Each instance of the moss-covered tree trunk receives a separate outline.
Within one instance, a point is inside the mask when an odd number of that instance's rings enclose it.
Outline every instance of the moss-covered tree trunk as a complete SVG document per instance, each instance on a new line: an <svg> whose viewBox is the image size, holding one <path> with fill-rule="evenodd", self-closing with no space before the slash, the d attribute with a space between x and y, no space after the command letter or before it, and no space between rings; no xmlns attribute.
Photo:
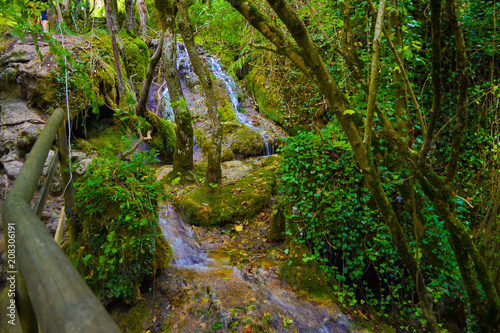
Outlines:
<svg viewBox="0 0 500 333"><path fill-rule="evenodd" d="M160 19L164 28L164 35L165 41L163 49L163 58L165 79L168 87L176 125L176 145L174 153L173 172L182 174L194 168L193 153L193 148L194 142L193 133L192 118L183 95L180 79L177 68L177 55L176 24L175 19L177 10L176 3L171 0L156 0L155 5L159 13Z"/></svg>
<svg viewBox="0 0 500 333"><path fill-rule="evenodd" d="M222 128L217 108L215 95L212 82L207 68L202 63L197 51L193 36L191 23L188 14L186 0L179 0L179 28L188 52L192 64L195 72L199 78L202 85L205 98L205 101L212 124L212 132L210 150L208 156L208 161L205 185L209 190L219 192L222 177L221 160Z"/></svg>

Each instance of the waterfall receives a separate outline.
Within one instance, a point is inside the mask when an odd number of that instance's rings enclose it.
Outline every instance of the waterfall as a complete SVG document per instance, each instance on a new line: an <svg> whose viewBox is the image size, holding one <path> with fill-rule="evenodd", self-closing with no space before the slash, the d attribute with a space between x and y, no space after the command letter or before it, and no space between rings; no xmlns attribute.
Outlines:
<svg viewBox="0 0 500 333"><path fill-rule="evenodd" d="M263 129L253 124L253 119L246 114L239 111L239 104L238 97L239 89L235 81L223 70L219 61L215 58L209 55L207 59L213 74L224 82L229 99L234 110L238 121L246 126L250 129L258 133L262 136L264 143L264 153L266 157L274 153L273 141L267 132ZM178 42L177 49L177 66L180 78L182 83L188 86L193 86L198 83L198 78L194 72L193 66L190 61L188 53L184 44ZM174 121L173 112L168 91L168 87L165 84L165 88L162 94L162 98L165 105L162 116L169 121Z"/></svg>
<svg viewBox="0 0 500 333"><path fill-rule="evenodd" d="M239 122L245 125L252 130L258 133L262 136L264 143L265 152L265 156L269 156L271 152L269 146L269 136L266 131L259 127L254 125L252 119L246 114L239 111L238 91L238 87L236 83L227 73L222 70L222 67L217 59L213 57L208 57L208 61L211 67L213 74L218 78L222 80L225 84L227 92L236 115Z"/></svg>

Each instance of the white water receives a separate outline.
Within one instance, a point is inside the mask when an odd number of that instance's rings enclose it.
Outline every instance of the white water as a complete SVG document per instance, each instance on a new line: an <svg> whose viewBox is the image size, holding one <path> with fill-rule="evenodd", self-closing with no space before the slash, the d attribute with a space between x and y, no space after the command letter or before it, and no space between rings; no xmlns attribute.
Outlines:
<svg viewBox="0 0 500 333"><path fill-rule="evenodd" d="M264 156L268 156L272 153L269 146L269 136L266 131L259 127L253 125L253 120L245 113L239 112L238 90L239 90L237 85L233 79L224 71L222 69L220 62L216 58L212 57L208 57L208 61L211 67L213 74L218 78L222 80L225 84L227 92L236 115L239 122L245 125L252 130L259 133L262 137L264 142L265 154Z"/></svg>

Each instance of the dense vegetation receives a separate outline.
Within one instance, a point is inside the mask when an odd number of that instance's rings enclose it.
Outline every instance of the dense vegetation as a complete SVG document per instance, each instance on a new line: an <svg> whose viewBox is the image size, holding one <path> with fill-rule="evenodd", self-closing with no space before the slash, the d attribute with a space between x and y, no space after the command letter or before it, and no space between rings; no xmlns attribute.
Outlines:
<svg viewBox="0 0 500 333"><path fill-rule="evenodd" d="M265 115L282 126L290 135L282 149L280 201L274 213L283 215L287 235L296 242L306 244L311 252L303 257L304 262L316 260L331 283L333 296L344 305L359 306L401 323L402 328L409 326L437 333L444 328L474 332L494 332L500 327L500 266L498 262L500 187L500 138L499 134L500 66L496 36L499 24L496 1L445 0L405 1L326 0L291 2L280 0L255 1L227 0L180 2L166 0L144 3L149 11L148 33L129 25L130 7L120 8L114 20L128 31L120 31L127 54L147 54L142 39L150 42L161 29L165 36L164 61L173 54L178 19L184 41L190 39L188 19L175 16L188 6L195 41L220 57L230 71L249 92ZM84 190L106 180L108 201L119 200L120 207L133 210L118 214L116 230L100 225L103 229L86 231L84 241L93 246L95 254L81 258L76 255L78 262L95 262L84 272L91 281L103 280L105 288L96 290L106 297L131 296L135 287L123 287L123 276L142 260L125 262L119 256L107 260L125 265L123 270L109 278L119 267L103 268L100 251L115 251L114 235L120 233L120 221L129 219L140 210L147 210L150 216L136 227L140 229L156 217L152 207L160 190L146 181L152 177L133 159L129 162L111 160L98 165L82 185L81 204L105 195ZM159 133L163 133L158 119L147 113L142 97L148 92L157 59L150 62L151 72L143 61L123 70L134 82L121 89L114 76L109 88L112 107L139 121L131 121L131 130L144 119ZM83 65L73 62L74 82L83 82L89 101L83 108L101 112L106 94L88 79L91 75ZM97 21L89 19L90 2L83 1L84 5L67 8L64 28L67 33L87 33ZM192 136L191 119L182 95L175 98L177 149L188 149L192 142L179 140ZM2 3L0 17L24 30L28 10L22 0ZM206 185L220 191L220 145L213 134L212 174L207 171ZM187 156L175 156L176 171L186 174L193 168ZM145 194L145 199L130 209L127 195ZM171 124L169 134L162 137L173 149ZM140 268L139 280L154 271ZM219 129L218 116L213 116L211 125ZM151 263L153 251L141 252ZM120 286L113 296L106 287ZM106 16L103 6L93 14ZM156 239L153 227L144 232ZM54 45L54 53L67 56ZM139 244L151 247L144 238ZM127 180L132 173L137 183ZM132 242L130 251L139 249ZM165 75L175 71L171 65ZM209 91L209 79L203 91Z"/></svg>

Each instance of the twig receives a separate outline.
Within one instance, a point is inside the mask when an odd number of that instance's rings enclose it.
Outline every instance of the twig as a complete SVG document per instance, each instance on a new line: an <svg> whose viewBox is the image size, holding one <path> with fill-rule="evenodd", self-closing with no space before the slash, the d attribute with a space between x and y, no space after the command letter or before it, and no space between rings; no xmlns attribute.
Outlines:
<svg viewBox="0 0 500 333"><path fill-rule="evenodd" d="M151 134L151 130L149 130L146 137L143 137L140 131L138 131L140 137L139 139L130 150L126 151L122 153L118 154L117 158L120 159L122 159L129 155L133 152L138 149L138 148L144 141L148 141L152 139Z"/></svg>

